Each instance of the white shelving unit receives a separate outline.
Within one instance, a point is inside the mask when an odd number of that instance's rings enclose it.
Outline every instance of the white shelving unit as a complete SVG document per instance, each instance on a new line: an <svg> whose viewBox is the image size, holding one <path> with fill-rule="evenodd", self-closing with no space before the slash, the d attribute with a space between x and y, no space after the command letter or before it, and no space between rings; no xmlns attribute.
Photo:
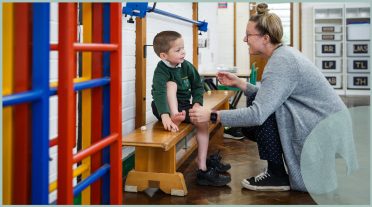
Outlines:
<svg viewBox="0 0 372 207"><path fill-rule="evenodd" d="M347 95L351 95L370 94L370 64L370 34L371 36L370 27L370 7L364 6L347 4L345 7L345 16L346 38L346 44L347 66L346 93Z"/></svg>
<svg viewBox="0 0 372 207"><path fill-rule="evenodd" d="M339 95L370 95L370 35L370 18L371 14L369 4L340 4L336 6L333 4L328 6L324 5L314 7L313 11L314 23L314 62L321 70L327 79Z"/></svg>

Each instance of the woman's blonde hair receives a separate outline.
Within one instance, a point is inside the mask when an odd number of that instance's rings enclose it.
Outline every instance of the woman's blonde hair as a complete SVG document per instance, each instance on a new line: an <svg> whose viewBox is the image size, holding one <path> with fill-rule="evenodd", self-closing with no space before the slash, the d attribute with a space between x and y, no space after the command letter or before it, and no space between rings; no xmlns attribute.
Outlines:
<svg viewBox="0 0 372 207"><path fill-rule="evenodd" d="M262 36L263 35L268 35L272 44L278 44L282 42L283 33L283 29L281 19L274 13L269 13L268 5L265 3L259 3L256 8L257 14L250 17L249 21L255 22L256 24L256 28Z"/></svg>

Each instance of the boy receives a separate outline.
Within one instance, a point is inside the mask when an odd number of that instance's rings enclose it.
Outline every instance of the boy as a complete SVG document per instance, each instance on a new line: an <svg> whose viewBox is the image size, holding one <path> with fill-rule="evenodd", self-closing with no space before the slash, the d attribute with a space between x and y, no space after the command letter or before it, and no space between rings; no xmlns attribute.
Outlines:
<svg viewBox="0 0 372 207"><path fill-rule="evenodd" d="M174 31L163 31L156 35L153 42L154 52L161 58L154 72L152 90L153 101L152 104L152 109L155 116L162 121L165 130L172 131L178 131L178 127L181 122L190 123L189 109L202 106L204 89L199 75L197 71L191 63L185 60L184 42L181 35ZM197 183L201 185L223 186L230 182L231 178L220 173L225 172L230 169L230 165L220 163L221 157L214 155L207 160L207 154L209 141L208 122L195 124L197 131L196 137L198 144L198 155L197 162L198 166L197 177ZM189 103L192 96L192 104Z"/></svg>

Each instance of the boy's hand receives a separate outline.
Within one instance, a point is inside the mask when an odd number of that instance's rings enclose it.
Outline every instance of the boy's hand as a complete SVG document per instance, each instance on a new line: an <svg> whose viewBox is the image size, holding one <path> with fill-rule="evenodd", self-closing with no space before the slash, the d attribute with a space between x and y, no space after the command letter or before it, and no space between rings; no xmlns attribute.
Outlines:
<svg viewBox="0 0 372 207"><path fill-rule="evenodd" d="M161 117L163 125L165 130L170 131L177 131L179 130L177 125L173 123L169 115L170 114L162 114Z"/></svg>

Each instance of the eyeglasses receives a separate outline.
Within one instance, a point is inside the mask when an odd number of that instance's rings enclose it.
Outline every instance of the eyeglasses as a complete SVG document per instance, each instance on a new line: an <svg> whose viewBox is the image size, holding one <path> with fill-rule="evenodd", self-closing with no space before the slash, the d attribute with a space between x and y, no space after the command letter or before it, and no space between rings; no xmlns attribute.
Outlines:
<svg viewBox="0 0 372 207"><path fill-rule="evenodd" d="M261 34L246 34L245 38L246 37L247 38L253 36L264 36Z"/></svg>
<svg viewBox="0 0 372 207"><path fill-rule="evenodd" d="M247 41L249 37L254 36L264 36L261 34L246 34L244 38L244 41Z"/></svg>

